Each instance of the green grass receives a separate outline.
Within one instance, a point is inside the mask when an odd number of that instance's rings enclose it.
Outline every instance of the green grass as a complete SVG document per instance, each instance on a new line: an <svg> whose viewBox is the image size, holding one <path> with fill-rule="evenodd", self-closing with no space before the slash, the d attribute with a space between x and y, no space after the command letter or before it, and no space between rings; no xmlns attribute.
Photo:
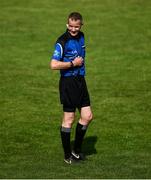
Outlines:
<svg viewBox="0 0 151 180"><path fill-rule="evenodd" d="M63 1L59 0L52 1L46 0L12 0L10 1L0 0L0 178L75 178L111 178L151 178L151 157L150 153L151 145L151 73L151 25L150 21L151 17L151 2L148 0L84 0L76 1L67 0ZM89 160L77 166L68 166L63 163L63 153L61 145L59 131L62 115L62 108L59 103L58 88L59 72L49 70L49 60L53 51L53 47L57 37L65 31L66 17L72 11L80 11L84 17L84 24L83 31L85 32L87 51L86 60L87 74L86 78L91 98L94 119L87 132L83 148L86 153ZM75 124L72 133L72 141L74 138ZM77 112L77 120L79 116Z"/></svg>

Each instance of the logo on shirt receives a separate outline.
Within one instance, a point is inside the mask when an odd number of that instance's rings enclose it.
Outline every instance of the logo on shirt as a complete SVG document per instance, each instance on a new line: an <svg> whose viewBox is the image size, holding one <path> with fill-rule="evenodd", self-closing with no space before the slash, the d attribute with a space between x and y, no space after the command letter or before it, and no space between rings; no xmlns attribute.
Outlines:
<svg viewBox="0 0 151 180"><path fill-rule="evenodd" d="M60 52L56 50L54 52L54 56L59 57L60 56Z"/></svg>
<svg viewBox="0 0 151 180"><path fill-rule="evenodd" d="M71 53L74 55L77 55L78 54L77 50L73 50Z"/></svg>

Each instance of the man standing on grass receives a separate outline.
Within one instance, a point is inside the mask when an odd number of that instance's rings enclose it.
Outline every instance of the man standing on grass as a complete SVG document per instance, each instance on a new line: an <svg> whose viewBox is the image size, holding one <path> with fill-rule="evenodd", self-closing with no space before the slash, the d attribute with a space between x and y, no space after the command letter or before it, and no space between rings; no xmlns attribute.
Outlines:
<svg viewBox="0 0 151 180"><path fill-rule="evenodd" d="M68 16L67 25L67 29L65 33L59 37L55 44L55 48L50 65L51 69L56 70L60 70L60 75L61 73L59 85L60 97L61 104L63 104L63 111L64 111L62 123L60 131L61 131L61 138L64 151L64 161L69 164L86 159L82 151L82 144L85 133L89 124L92 119L92 113L90 105L90 101L86 83L84 76L85 76L85 53L84 34L80 30L83 24L83 22L81 14L77 12L73 12ZM77 107L80 113L80 118L76 128L75 138L73 150L71 150L70 141L70 134L73 122L74 122L76 109Z"/></svg>

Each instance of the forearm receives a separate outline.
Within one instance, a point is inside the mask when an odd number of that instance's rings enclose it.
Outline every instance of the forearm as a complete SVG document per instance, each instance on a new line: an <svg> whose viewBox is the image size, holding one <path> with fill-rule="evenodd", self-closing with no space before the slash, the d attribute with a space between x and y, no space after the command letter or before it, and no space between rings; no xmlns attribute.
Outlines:
<svg viewBox="0 0 151 180"><path fill-rule="evenodd" d="M71 62L65 62L59 61L52 59L50 63L50 67L53 71L54 70L67 69L71 67Z"/></svg>
<svg viewBox="0 0 151 180"><path fill-rule="evenodd" d="M67 69L72 67L81 66L83 63L83 58L78 56L79 57L76 57L73 61L69 62L57 61L59 60L52 59L50 63L50 67L52 70L56 70Z"/></svg>

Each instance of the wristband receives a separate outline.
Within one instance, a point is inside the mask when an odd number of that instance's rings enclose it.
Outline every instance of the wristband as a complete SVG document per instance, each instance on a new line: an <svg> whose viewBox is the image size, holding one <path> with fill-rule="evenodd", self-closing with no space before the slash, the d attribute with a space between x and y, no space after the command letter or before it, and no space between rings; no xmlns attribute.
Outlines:
<svg viewBox="0 0 151 180"><path fill-rule="evenodd" d="M74 67L74 65L72 61L69 63L71 63L71 67Z"/></svg>

